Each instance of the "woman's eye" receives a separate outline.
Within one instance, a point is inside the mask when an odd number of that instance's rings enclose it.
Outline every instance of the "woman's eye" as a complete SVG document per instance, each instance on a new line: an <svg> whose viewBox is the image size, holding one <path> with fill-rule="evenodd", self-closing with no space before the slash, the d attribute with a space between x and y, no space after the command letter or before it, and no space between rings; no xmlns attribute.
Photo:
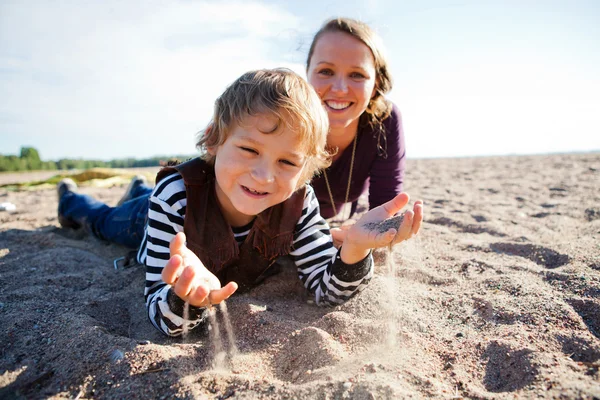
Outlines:
<svg viewBox="0 0 600 400"><path fill-rule="evenodd" d="M361 73L355 72L351 74L351 78L356 79L365 79L365 76Z"/></svg>
<svg viewBox="0 0 600 400"><path fill-rule="evenodd" d="M320 75L331 76L333 75L333 71L330 69L323 69L318 72Z"/></svg>

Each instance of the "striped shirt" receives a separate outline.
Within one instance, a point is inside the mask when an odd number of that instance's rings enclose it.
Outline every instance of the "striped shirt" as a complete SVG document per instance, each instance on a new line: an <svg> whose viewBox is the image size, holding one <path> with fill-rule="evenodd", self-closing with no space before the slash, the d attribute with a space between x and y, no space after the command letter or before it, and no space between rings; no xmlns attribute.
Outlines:
<svg viewBox="0 0 600 400"><path fill-rule="evenodd" d="M169 336L178 336L182 334L184 322L192 329L204 320L204 309L189 306L190 311L186 321L183 317L183 301L170 291L170 287L160 279L162 270L170 258L169 244L176 234L183 231L187 203L184 183L180 173L174 173L157 184L150 197L146 232L138 253L138 262L146 266L145 298L149 319L158 330ZM333 305L343 303L365 288L373 273L373 261L370 255L356 264L348 265L341 260L338 250L334 247L327 222L319 214L319 204L312 187L307 186L302 213L295 230L291 255L297 268L299 277L305 288L314 295L316 303ZM240 228L232 227L236 241L241 244L246 238L252 226L251 224Z"/></svg>

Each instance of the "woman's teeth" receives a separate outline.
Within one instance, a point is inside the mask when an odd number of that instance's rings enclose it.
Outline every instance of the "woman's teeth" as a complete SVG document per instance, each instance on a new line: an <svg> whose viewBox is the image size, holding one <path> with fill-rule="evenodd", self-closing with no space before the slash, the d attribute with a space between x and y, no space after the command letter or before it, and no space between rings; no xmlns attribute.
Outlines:
<svg viewBox="0 0 600 400"><path fill-rule="evenodd" d="M330 101L326 101L327 106L328 106L333 109L340 110L344 109L350 106L351 104L351 102L344 102Z"/></svg>

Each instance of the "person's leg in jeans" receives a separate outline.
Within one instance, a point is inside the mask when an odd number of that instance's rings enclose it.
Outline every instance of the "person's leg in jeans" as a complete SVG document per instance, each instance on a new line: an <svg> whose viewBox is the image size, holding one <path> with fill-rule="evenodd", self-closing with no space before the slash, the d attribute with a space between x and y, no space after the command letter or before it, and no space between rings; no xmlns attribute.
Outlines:
<svg viewBox="0 0 600 400"><path fill-rule="evenodd" d="M138 197L144 196L147 197L152 193L153 189L154 188L146 185L141 185L137 187L133 193L132 198L132 200Z"/></svg>
<svg viewBox="0 0 600 400"><path fill-rule="evenodd" d="M146 177L142 175L137 175L132 178L123 196L116 205L120 207L123 203L139 196L146 193L148 189L152 190L148 185Z"/></svg>
<svg viewBox="0 0 600 400"><path fill-rule="evenodd" d="M139 185L135 190L135 197L123 203L117 207L111 207L87 195L80 194L74 191L72 186L65 190L63 185L62 195L59 200L58 212L60 221L63 226L74 227L83 227L100 239L119 244L132 248L137 248L141 243L144 233L148 210L148 198L153 189L145 185ZM61 192L61 182L59 186L59 195Z"/></svg>

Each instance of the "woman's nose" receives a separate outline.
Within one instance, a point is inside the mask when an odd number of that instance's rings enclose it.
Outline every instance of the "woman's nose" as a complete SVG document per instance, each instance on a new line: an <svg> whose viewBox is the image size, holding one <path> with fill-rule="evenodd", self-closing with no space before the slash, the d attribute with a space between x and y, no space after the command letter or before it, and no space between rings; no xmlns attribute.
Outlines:
<svg viewBox="0 0 600 400"><path fill-rule="evenodd" d="M339 92L343 93L347 92L348 88L348 86L346 80L343 76L337 76L332 84L331 90L335 92Z"/></svg>

